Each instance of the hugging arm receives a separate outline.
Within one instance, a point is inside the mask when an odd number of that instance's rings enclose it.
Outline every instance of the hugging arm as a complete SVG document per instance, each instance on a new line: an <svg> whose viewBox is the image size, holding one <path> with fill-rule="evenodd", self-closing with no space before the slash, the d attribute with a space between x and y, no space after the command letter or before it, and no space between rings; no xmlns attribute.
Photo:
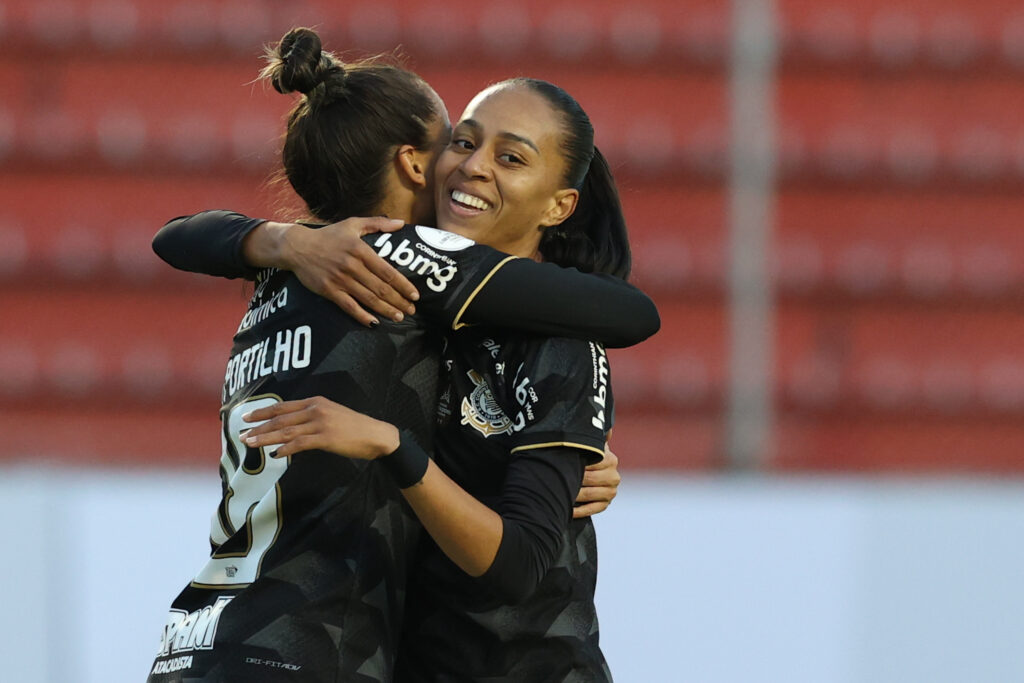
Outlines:
<svg viewBox="0 0 1024 683"><path fill-rule="evenodd" d="M261 268L273 267L293 271L306 288L332 301L361 324L368 325L378 321L369 311L396 320L415 311L412 301L418 298L417 290L399 271L380 258L360 237L379 231L391 231L402 227L403 223L383 218L355 218L313 230L306 226L253 219L234 212L215 210L173 219L160 229L153 240L153 249L163 260L177 269L223 277L254 279Z"/></svg>
<svg viewBox="0 0 1024 683"><path fill-rule="evenodd" d="M300 225L269 222L226 211L208 211L192 216L173 219L158 232L152 243L157 254L175 268L225 277L253 277L260 267L276 267L294 271L306 288L330 299L359 322L368 324L375 319L358 304L393 320L413 311L411 302L420 296L405 275L378 255L361 237L372 232L394 230L402 224L384 219L350 219L314 230ZM601 340L613 348L633 345L655 333L660 325L657 309L647 295L620 279L522 259L510 259L488 273L469 291L457 298L433 296L426 290L421 306L425 313L454 326L481 324L542 335ZM471 249L489 249L475 245Z"/></svg>
<svg viewBox="0 0 1024 683"><path fill-rule="evenodd" d="M233 212L216 210L172 219L157 232L152 243L154 252L162 259L177 269L221 277L254 279L259 268L246 262L242 250L243 242L250 232L264 223L264 219L255 219Z"/></svg>
<svg viewBox="0 0 1024 683"><path fill-rule="evenodd" d="M654 303L646 294L622 280L609 275L583 273L573 268L565 268L549 263L540 263L527 259L515 259L504 264L472 298L456 325L473 324L519 329L543 336L561 336L602 341L605 346L616 348L635 345L657 332L660 326L660 318Z"/></svg>
<svg viewBox="0 0 1024 683"><path fill-rule="evenodd" d="M496 510L484 505L447 476L405 432L401 434L394 426L359 413L321 397L279 403L244 416L247 422L265 421L242 436L251 448L281 443L275 455L280 458L311 449L327 450L349 457L371 460L377 459L392 472L406 499L443 552L468 575L480 578L503 599L513 603L532 594L557 555L562 535L572 516L572 504L583 476L584 464L582 453L570 448L535 449L515 457L510 463L500 502Z"/></svg>
<svg viewBox="0 0 1024 683"><path fill-rule="evenodd" d="M520 429L501 443L508 448L500 490L487 492L498 500L489 507L439 468L408 433L400 433L396 427L320 397L276 404L243 417L244 421L268 420L242 436L251 448L283 443L275 453L280 458L315 448L351 457L377 461L391 473L409 504L442 551L469 576L477 577L505 601L516 602L533 593L556 559L574 515L574 509L587 463L604 462L607 434L604 417L596 418L592 404L593 378L607 377L594 370L592 355L594 345L566 339L550 339L537 344L520 365L516 375L536 389L536 398ZM615 409L610 384L600 393L609 424ZM500 391L491 398L511 416L508 406L517 398Z"/></svg>

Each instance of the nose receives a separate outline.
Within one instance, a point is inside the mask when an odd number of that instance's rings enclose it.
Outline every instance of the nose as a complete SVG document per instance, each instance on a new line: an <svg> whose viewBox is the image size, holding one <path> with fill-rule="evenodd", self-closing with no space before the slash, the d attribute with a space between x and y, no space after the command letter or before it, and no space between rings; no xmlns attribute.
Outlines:
<svg viewBox="0 0 1024 683"><path fill-rule="evenodd" d="M491 176L491 169L487 159L487 156L483 148L478 148L464 158L460 166L461 170L467 177L477 179L489 179Z"/></svg>

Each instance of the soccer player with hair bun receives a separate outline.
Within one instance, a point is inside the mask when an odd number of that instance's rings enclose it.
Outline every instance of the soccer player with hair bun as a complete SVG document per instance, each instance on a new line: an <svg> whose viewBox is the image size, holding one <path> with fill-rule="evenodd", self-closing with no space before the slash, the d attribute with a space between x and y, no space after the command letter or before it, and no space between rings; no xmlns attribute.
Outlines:
<svg viewBox="0 0 1024 683"><path fill-rule="evenodd" d="M222 501L211 522L211 558L173 603L149 681L314 681L499 680L608 680L598 645L593 600L596 548L589 518L574 519L573 506L586 473L596 483L607 469L584 471L602 459L613 410L604 346L635 344L658 329L657 312L647 297L624 282L629 270L628 243L616 196L581 109L559 89L535 80L503 83L478 95L452 137L443 103L426 83L407 70L373 60L346 64L323 50L315 32L295 28L277 46L263 75L278 91L303 93L290 115L283 151L284 173L316 223L333 223L316 229L213 211L170 222L154 239L155 250L175 267L222 276L256 278L255 292L234 339L223 390ZM420 294L414 313L395 291L413 292ZM509 620L508 603L517 601L523 618ZM358 308L357 301L387 315L379 320Z"/></svg>

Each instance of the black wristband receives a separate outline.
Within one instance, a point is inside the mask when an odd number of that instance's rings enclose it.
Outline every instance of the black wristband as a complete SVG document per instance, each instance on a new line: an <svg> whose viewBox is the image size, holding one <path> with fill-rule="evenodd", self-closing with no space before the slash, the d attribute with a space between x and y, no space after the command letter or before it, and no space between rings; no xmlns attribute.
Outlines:
<svg viewBox="0 0 1024 683"><path fill-rule="evenodd" d="M423 479L429 464L429 456L415 441L411 435L403 430L400 434L400 444L391 454L377 458L388 471L400 489L408 488L418 483Z"/></svg>

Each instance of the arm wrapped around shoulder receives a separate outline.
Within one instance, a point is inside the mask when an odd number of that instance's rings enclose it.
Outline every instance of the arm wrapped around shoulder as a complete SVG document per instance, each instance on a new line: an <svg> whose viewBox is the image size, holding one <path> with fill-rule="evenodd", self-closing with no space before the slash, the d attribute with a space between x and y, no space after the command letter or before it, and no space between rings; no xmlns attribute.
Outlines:
<svg viewBox="0 0 1024 683"><path fill-rule="evenodd" d="M654 303L645 293L621 279L610 275L583 273L574 268L564 268L551 263L538 263L528 259L515 259L502 266L471 301L463 318L465 322L526 330L539 335L599 340L607 347L618 348L632 346L655 334L660 328L660 316Z"/></svg>
<svg viewBox="0 0 1024 683"><path fill-rule="evenodd" d="M246 236L265 221L229 211L215 210L173 219L163 226L154 237L152 244L154 252L163 260L176 269L222 277L254 279L259 269L247 266L242 253L242 244Z"/></svg>

